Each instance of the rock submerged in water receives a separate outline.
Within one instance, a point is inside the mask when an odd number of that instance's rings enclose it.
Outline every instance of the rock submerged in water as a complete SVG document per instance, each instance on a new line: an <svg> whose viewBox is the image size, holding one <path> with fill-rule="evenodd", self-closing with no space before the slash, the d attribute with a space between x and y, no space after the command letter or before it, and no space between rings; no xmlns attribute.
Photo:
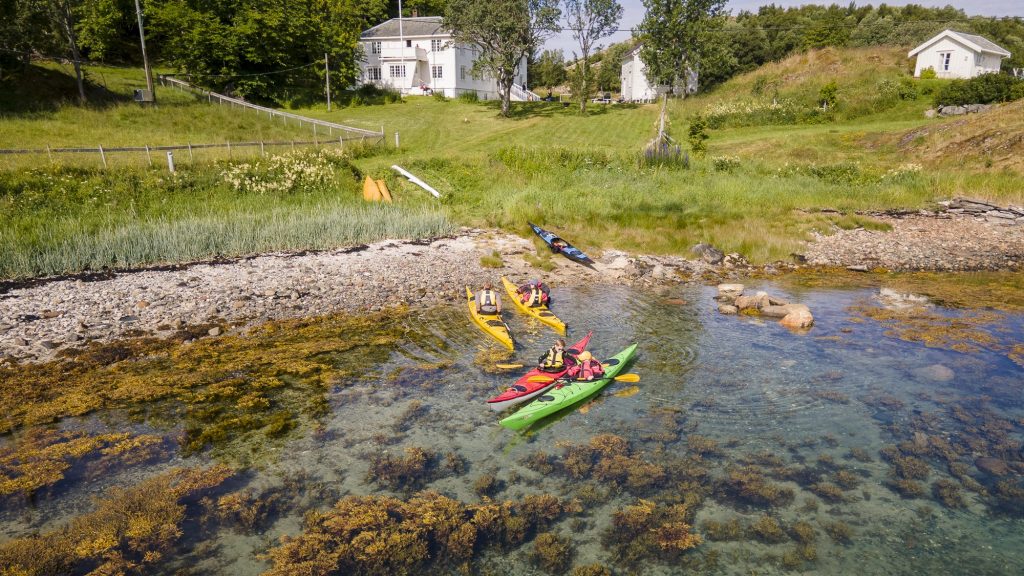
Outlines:
<svg viewBox="0 0 1024 576"><path fill-rule="evenodd" d="M718 310L720 314L731 315L741 312L752 311L758 315L767 317L780 319L780 323L788 328L798 330L810 328L815 320L808 307L802 304L788 303L785 299L774 297L763 291L759 291L753 296L743 295L744 286L740 284L718 284L717 289L717 295L715 299L719 301Z"/></svg>
<svg viewBox="0 0 1024 576"><path fill-rule="evenodd" d="M1007 463L1002 460L992 457L980 457L975 460L975 466L981 471L993 476L1005 476L1011 472L1010 468Z"/></svg>
<svg viewBox="0 0 1024 576"><path fill-rule="evenodd" d="M806 305L798 304L789 304L783 307L791 311L779 321L784 326L791 329L806 329L811 327L814 321L813 316Z"/></svg>
<svg viewBox="0 0 1024 576"><path fill-rule="evenodd" d="M932 365L914 370L914 373L920 377L933 381L944 382L952 380L955 376L955 374L953 370L941 364L934 364Z"/></svg>

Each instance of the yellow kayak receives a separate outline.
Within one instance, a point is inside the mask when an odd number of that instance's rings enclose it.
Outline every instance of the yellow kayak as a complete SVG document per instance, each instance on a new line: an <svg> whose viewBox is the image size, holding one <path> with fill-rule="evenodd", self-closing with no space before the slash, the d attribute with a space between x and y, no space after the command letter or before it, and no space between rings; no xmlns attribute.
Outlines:
<svg viewBox="0 0 1024 576"><path fill-rule="evenodd" d="M469 311L474 322L485 332L499 341L509 349L514 351L514 344L510 333L507 327L501 318L500 314L482 314L477 312L475 297L471 290L467 285L466 289Z"/></svg>
<svg viewBox="0 0 1024 576"><path fill-rule="evenodd" d="M509 296L515 304L516 307L525 313L552 327L560 334L564 336L566 333L566 325L556 316L552 313L546 305L532 307L527 305L520 300L517 287L504 277L502 277L503 284Z"/></svg>

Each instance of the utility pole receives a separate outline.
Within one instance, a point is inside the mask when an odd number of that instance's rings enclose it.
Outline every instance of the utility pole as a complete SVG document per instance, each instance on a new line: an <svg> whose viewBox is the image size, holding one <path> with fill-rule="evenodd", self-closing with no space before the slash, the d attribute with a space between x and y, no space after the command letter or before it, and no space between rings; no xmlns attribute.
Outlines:
<svg viewBox="0 0 1024 576"><path fill-rule="evenodd" d="M329 70L328 57L328 53L325 53L325 81L326 87L327 107L327 111L330 112L331 110L331 98L330 81Z"/></svg>
<svg viewBox="0 0 1024 576"><path fill-rule="evenodd" d="M154 104L156 101L156 97L152 74L146 53L145 38L143 26L143 18L140 4L140 0L135 0L135 4L140 34L140 42L148 91Z"/></svg>

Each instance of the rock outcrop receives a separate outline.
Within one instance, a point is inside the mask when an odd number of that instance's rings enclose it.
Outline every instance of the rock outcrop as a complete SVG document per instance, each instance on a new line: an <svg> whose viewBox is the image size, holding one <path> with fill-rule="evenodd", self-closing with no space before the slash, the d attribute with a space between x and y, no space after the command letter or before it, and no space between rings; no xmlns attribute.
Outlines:
<svg viewBox="0 0 1024 576"><path fill-rule="evenodd" d="M790 303L784 299L772 296L760 290L753 295L745 295L743 284L718 284L717 291L718 311L723 314L728 315L740 313L780 319L780 324L794 330L804 330L809 328L813 325L814 319L808 307L802 304Z"/></svg>

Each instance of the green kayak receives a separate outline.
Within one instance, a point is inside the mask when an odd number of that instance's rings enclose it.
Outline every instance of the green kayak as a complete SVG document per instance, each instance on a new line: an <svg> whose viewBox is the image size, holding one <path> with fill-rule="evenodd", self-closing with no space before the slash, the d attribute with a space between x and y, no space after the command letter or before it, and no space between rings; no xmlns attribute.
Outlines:
<svg viewBox="0 0 1024 576"><path fill-rule="evenodd" d="M602 378L589 381L576 381L558 388L550 390L513 414L500 421L501 426L514 430L519 430L532 424L544 417L571 406L590 397L599 391L618 375L635 355L637 344L633 344L611 358L603 362L605 369L605 374Z"/></svg>

